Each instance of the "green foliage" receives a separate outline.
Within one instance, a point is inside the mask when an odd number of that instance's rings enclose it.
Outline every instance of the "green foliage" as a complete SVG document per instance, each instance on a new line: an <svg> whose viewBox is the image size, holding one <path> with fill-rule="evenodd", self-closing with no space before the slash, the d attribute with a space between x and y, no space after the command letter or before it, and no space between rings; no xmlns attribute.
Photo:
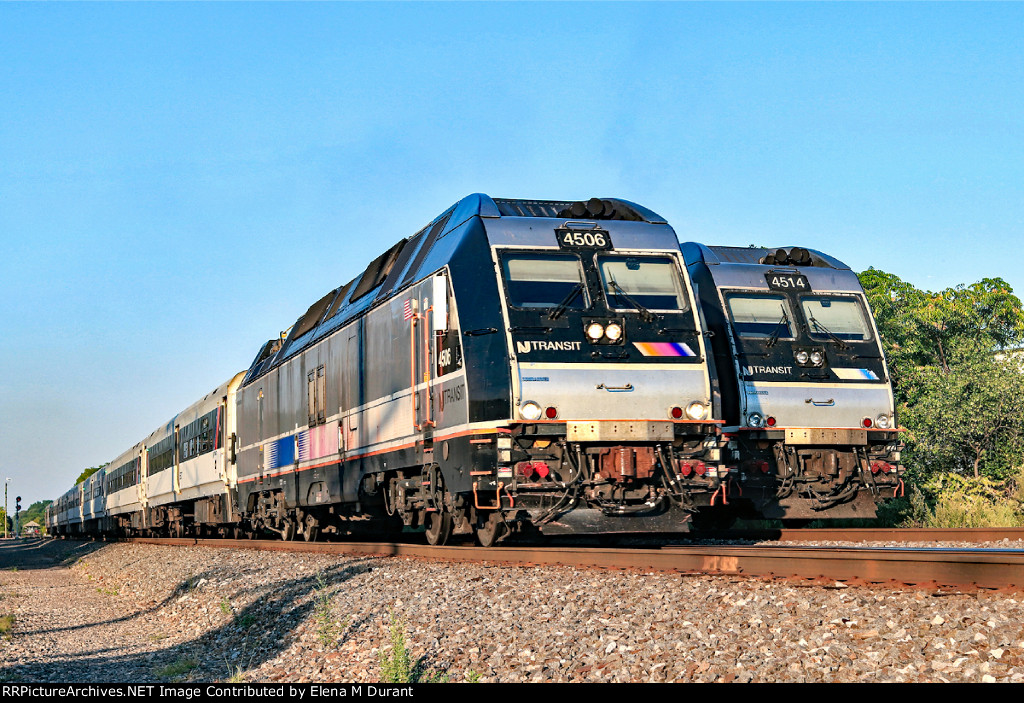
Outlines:
<svg viewBox="0 0 1024 703"><path fill-rule="evenodd" d="M20 518L23 526L29 522L34 521L45 528L45 509L53 500L46 500L42 501L38 501L30 505L26 510L22 511Z"/></svg>
<svg viewBox="0 0 1024 703"><path fill-rule="evenodd" d="M107 466L109 462L95 467L92 467L84 470L80 475L76 481L76 485L80 484L92 475L101 469Z"/></svg>
<svg viewBox="0 0 1024 703"><path fill-rule="evenodd" d="M413 683L416 672L414 663L406 642L405 623L403 619L399 619L393 610L389 612L389 636L391 647L387 652L383 649L377 654L381 670L381 682L386 683Z"/></svg>
<svg viewBox="0 0 1024 703"><path fill-rule="evenodd" d="M905 462L919 482L945 472L1002 479L1024 464L1024 369L1014 348L1024 343L1024 307L1007 283L996 277L934 293L918 289L894 275L871 268L859 275L872 308L889 364L901 423L908 429Z"/></svg>
<svg viewBox="0 0 1024 703"><path fill-rule="evenodd" d="M183 675L198 667L198 661L191 658L182 657L178 659L173 663L155 670L155 676L163 678L175 678Z"/></svg>
<svg viewBox="0 0 1024 703"><path fill-rule="evenodd" d="M7 614L0 616L0 637L5 638L10 638L16 620L14 615L10 614Z"/></svg>
<svg viewBox="0 0 1024 703"><path fill-rule="evenodd" d="M1020 488L1024 474L1019 474L1014 480L998 481L984 477L977 478L960 476L956 474L941 474L932 478L925 486L926 491L934 496L934 508L923 524L928 527L946 528L991 527L1024 527L1024 508Z"/></svg>
<svg viewBox="0 0 1024 703"><path fill-rule="evenodd" d="M338 638L349 624L349 618L338 620L334 615L331 603L331 595L328 590L322 573L317 575L317 586L314 590L314 618L316 623L318 639L323 646L329 646L337 643Z"/></svg>
<svg viewBox="0 0 1024 703"><path fill-rule="evenodd" d="M392 609L389 613L389 638L391 646L387 651L383 648L377 653L381 671L381 682L386 683L450 683L450 678L447 673L426 669L425 658L414 660L407 642L405 620L398 617Z"/></svg>

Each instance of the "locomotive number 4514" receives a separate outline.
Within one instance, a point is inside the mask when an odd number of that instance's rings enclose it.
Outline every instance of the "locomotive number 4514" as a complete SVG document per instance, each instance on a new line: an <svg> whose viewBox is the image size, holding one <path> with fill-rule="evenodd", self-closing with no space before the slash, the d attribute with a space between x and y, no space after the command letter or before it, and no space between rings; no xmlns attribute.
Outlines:
<svg viewBox="0 0 1024 703"><path fill-rule="evenodd" d="M785 274L767 273L766 278L770 289L793 291L810 291L811 289L806 277L798 274Z"/></svg>

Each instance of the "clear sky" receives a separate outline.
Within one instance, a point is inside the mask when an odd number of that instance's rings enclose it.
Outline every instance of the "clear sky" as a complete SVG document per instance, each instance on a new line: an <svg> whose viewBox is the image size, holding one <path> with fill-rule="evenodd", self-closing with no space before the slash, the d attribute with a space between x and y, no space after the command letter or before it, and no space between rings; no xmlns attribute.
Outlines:
<svg viewBox="0 0 1024 703"><path fill-rule="evenodd" d="M317 297L358 274L369 260L470 192L525 198L621 197L644 204L667 218L682 239L717 244L803 245L830 253L859 270L875 265L930 291L999 275L1024 294L1024 41L1024 4L725 3L393 4L323 3L1 4L0 9L0 399L0 474L27 503L62 494L84 468L110 460L250 362L263 342L289 326Z"/></svg>

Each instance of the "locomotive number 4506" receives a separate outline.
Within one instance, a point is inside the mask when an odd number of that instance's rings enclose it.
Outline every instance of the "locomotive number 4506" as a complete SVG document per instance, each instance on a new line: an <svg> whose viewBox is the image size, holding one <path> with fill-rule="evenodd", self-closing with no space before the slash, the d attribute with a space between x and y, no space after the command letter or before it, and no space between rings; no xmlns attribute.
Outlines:
<svg viewBox="0 0 1024 703"><path fill-rule="evenodd" d="M581 230L557 229L556 235L560 248L583 249L609 249L613 248L609 234L601 230Z"/></svg>
<svg viewBox="0 0 1024 703"><path fill-rule="evenodd" d="M767 273L766 278L770 289L783 290L809 291L811 289L806 277L798 274L785 274Z"/></svg>

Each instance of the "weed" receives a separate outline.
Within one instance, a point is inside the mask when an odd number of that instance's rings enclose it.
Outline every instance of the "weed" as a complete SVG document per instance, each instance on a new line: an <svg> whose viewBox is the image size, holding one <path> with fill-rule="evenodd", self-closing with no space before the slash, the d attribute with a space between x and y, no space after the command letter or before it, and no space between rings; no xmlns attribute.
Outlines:
<svg viewBox="0 0 1024 703"><path fill-rule="evenodd" d="M198 662L194 659L182 657L177 660L173 663L154 671L155 675L162 678L173 678L186 674L198 666Z"/></svg>
<svg viewBox="0 0 1024 703"><path fill-rule="evenodd" d="M225 680L225 683L244 683L245 681L243 668L237 665L234 667L229 666L228 668L231 675Z"/></svg>
<svg viewBox="0 0 1024 703"><path fill-rule="evenodd" d="M327 590L327 586L322 574L318 574L314 600L314 616L317 626L317 635L319 640L325 647L336 643L340 634L349 624L349 618L345 618L339 621L334 618L333 610L331 604L331 595Z"/></svg>
<svg viewBox="0 0 1024 703"><path fill-rule="evenodd" d="M0 637L10 638L15 621L15 616L12 614L8 614L0 616Z"/></svg>
<svg viewBox="0 0 1024 703"><path fill-rule="evenodd" d="M404 619L399 619L392 609L389 614L389 625L391 648L389 652L382 650L378 654L383 683L413 683L416 669L407 645Z"/></svg>
<svg viewBox="0 0 1024 703"><path fill-rule="evenodd" d="M221 612L226 615L230 615L233 611L230 603L226 597L221 600L219 605Z"/></svg>
<svg viewBox="0 0 1024 703"><path fill-rule="evenodd" d="M249 613L248 613L236 618L237 624L241 629L247 629L251 627L255 622L255 616Z"/></svg>
<svg viewBox="0 0 1024 703"><path fill-rule="evenodd" d="M479 673L474 670L468 670L465 676L467 683L479 683L481 676Z"/></svg>
<svg viewBox="0 0 1024 703"><path fill-rule="evenodd" d="M17 566L13 566L9 568L9 571L16 572L18 571L18 567Z"/></svg>
<svg viewBox="0 0 1024 703"><path fill-rule="evenodd" d="M156 633L148 636L149 641L157 642L165 639L169 636L166 634L160 633Z"/></svg>
<svg viewBox="0 0 1024 703"><path fill-rule="evenodd" d="M106 595L110 595L115 596L119 594L118 589L112 588L108 589L100 587L95 590L100 593Z"/></svg>
<svg viewBox="0 0 1024 703"><path fill-rule="evenodd" d="M389 625L391 649L387 653L382 648L378 653L382 682L387 683L449 683L450 679L448 673L435 671L427 671L425 667L425 656L413 662L411 651L408 646L405 629L406 624L392 609L389 613Z"/></svg>

